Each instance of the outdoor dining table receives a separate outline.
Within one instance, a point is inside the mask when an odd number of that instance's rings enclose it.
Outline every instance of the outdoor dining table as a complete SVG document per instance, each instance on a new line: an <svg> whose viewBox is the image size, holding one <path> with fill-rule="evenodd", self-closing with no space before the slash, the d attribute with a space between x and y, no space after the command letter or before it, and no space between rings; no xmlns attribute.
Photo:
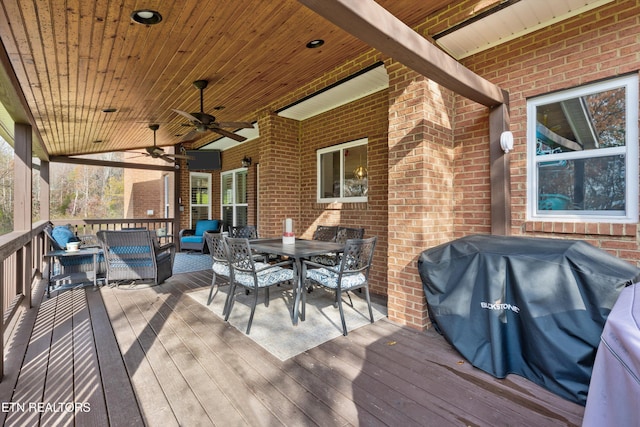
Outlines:
<svg viewBox="0 0 640 427"><path fill-rule="evenodd" d="M304 290L304 280L301 276L302 272L302 261L313 256L329 253L341 253L344 249L345 245L340 243L316 240L296 239L294 244L283 244L282 238L261 238L251 240L251 246L254 251L258 253L271 254L282 256L286 256L293 259L296 265L297 277L297 282L293 312L293 324L297 325L299 314L299 307L301 295ZM304 321L304 309L300 320Z"/></svg>

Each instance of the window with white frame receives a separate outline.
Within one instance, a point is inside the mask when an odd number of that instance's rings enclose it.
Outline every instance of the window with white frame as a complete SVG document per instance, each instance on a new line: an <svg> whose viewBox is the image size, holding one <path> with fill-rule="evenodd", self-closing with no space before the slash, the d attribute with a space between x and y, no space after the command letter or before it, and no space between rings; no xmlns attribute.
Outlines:
<svg viewBox="0 0 640 427"><path fill-rule="evenodd" d="M527 202L527 216L528 220L553 221L615 222L638 222L638 75L629 75L530 99L527 103L528 179Z"/></svg>
<svg viewBox="0 0 640 427"><path fill-rule="evenodd" d="M221 174L221 192L222 196L221 201L222 215L223 223L227 226L240 226L248 224L248 210L247 187L248 172L246 168L242 168L226 172Z"/></svg>
<svg viewBox="0 0 640 427"><path fill-rule="evenodd" d="M198 220L202 220L211 219L211 175L207 173L190 172L190 195L191 199L190 210L191 228L194 228Z"/></svg>
<svg viewBox="0 0 640 427"><path fill-rule="evenodd" d="M368 198L367 137L358 140L322 149L317 151L317 198L319 203L344 202L366 202Z"/></svg>

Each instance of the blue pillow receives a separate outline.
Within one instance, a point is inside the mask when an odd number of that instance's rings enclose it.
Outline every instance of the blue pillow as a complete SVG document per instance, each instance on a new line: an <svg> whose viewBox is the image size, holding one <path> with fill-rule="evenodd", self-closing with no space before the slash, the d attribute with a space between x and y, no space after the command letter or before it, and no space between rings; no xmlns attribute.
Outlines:
<svg viewBox="0 0 640 427"><path fill-rule="evenodd" d="M64 226L57 226L53 228L53 229L51 234L60 248L65 249L68 242L79 242L80 240L68 227Z"/></svg>

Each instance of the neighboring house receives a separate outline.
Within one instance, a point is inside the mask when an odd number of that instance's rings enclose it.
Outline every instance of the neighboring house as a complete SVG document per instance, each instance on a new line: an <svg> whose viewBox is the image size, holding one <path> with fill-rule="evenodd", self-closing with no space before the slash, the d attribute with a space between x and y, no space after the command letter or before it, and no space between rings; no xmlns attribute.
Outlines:
<svg viewBox="0 0 640 427"><path fill-rule="evenodd" d="M339 224L366 227L366 236L379 236L372 277L372 292L388 296L389 318L419 329L428 326L427 308L416 263L422 250L470 234L495 232L496 225L505 234L585 240L633 264L640 265L640 244L638 233L638 72L640 65L637 35L640 30L640 1L601 2L599 7L492 46L458 54L460 63L509 93L508 117L515 144L507 154L494 151L499 142L489 140L489 108L446 89L398 62L374 50L353 59L321 79L292 91L287 97L264 107L258 119L259 137L222 151L222 171L193 174L181 162L180 197L185 207L182 229L190 225L192 178L204 178L209 189L207 201L199 206L199 214L229 220L235 211L239 222L256 223L262 236L278 236L283 217L295 218L295 233L309 238L317 224ZM281 111L305 96L378 64L383 69L389 85L356 100L304 119L285 118ZM444 39L443 33L471 15L478 1L464 1L440 11L415 30L426 38ZM221 193L241 186L247 200L221 199ZM326 178L338 170L343 161L345 174L337 180ZM241 167L244 156L253 159L250 167ZM467 27L461 26L462 38L471 39ZM366 167L366 174L355 173L358 166ZM348 193L339 198L340 185ZM494 173L505 167L503 176Z"/></svg>

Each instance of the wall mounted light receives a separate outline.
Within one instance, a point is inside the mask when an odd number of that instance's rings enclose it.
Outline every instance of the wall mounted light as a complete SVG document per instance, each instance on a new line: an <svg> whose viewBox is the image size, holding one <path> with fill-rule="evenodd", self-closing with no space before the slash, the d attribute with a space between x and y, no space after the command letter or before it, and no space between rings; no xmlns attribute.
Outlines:
<svg viewBox="0 0 640 427"><path fill-rule="evenodd" d="M501 133L500 140L500 145L503 150L505 154L510 152L509 151L513 150L514 144L514 139L513 135L511 131L505 131Z"/></svg>
<svg viewBox="0 0 640 427"><path fill-rule="evenodd" d="M242 166L243 167L247 168L250 166L252 161L250 157L248 157L245 155L241 162Z"/></svg>

